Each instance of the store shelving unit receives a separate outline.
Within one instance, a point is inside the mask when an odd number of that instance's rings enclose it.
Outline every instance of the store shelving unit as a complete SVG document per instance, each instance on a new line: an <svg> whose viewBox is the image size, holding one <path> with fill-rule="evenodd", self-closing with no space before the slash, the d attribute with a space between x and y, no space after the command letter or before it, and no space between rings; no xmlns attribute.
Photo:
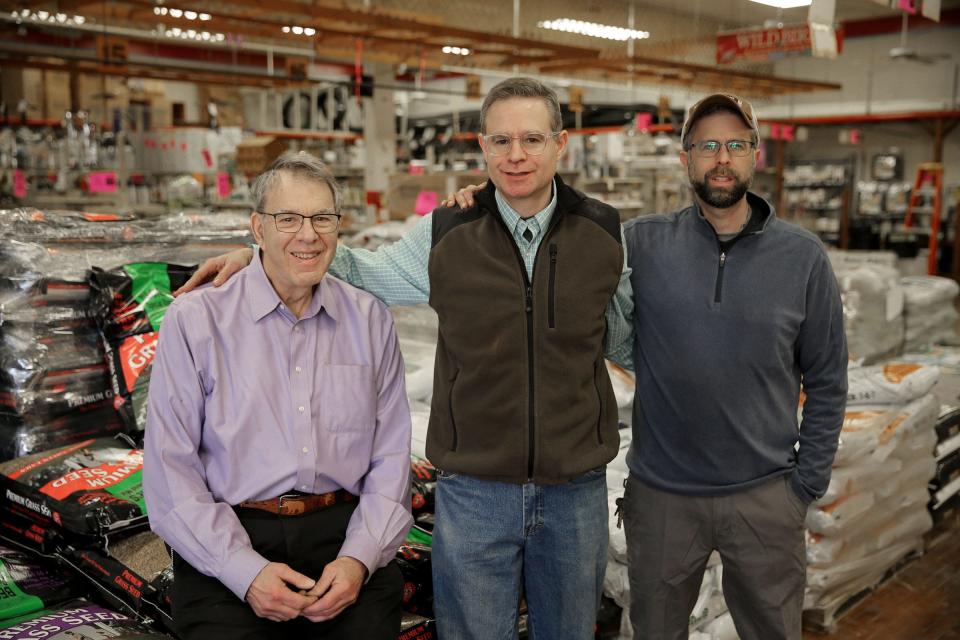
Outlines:
<svg viewBox="0 0 960 640"><path fill-rule="evenodd" d="M820 236L825 242L843 247L847 246L847 234L853 190L854 162L853 158L846 160L808 161L796 162L785 169L783 174L784 204L784 217L806 228Z"/></svg>

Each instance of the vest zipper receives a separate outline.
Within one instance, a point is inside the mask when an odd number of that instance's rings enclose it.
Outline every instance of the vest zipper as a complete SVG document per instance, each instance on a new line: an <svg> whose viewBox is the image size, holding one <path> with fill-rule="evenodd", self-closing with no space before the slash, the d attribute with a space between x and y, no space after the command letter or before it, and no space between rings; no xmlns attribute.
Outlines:
<svg viewBox="0 0 960 640"><path fill-rule="evenodd" d="M549 244L550 265L548 291L548 326L552 329L556 328L556 272L558 248L556 244Z"/></svg>
<svg viewBox="0 0 960 640"><path fill-rule="evenodd" d="M535 424L534 377L533 311L533 300L532 285L528 280L526 286L526 312L527 334L528 366L528 383L529 387L528 402L528 480L532 480L534 473ZM526 278L526 272L524 267L524 275Z"/></svg>
<svg viewBox="0 0 960 640"><path fill-rule="evenodd" d="M719 261L718 271L715 288L715 294L714 303L721 303L721 298L724 268L726 259L726 251L721 250Z"/></svg>

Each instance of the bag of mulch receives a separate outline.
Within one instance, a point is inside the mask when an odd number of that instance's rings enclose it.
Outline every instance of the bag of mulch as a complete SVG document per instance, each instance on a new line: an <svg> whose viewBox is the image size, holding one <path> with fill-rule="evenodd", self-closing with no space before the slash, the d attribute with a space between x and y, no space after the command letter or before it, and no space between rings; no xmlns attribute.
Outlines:
<svg viewBox="0 0 960 640"><path fill-rule="evenodd" d="M65 547L59 555L65 562L90 581L100 590L117 600L119 605L136 612L143 612L149 601L153 603L155 612L160 602L153 584L173 562L163 540L148 530L116 539L112 535L108 540L105 550Z"/></svg>
<svg viewBox="0 0 960 640"><path fill-rule="evenodd" d="M33 512L20 505L0 503L0 539L17 548L21 548L47 556L54 554L63 545L62 533L51 520Z"/></svg>
<svg viewBox="0 0 960 640"><path fill-rule="evenodd" d="M142 431L145 425L145 391L149 385L149 367L155 355L160 326L166 310L173 299L172 292L188 280L196 268L164 263L133 263L111 271L94 268L91 272L92 305L96 308L114 392L115 407L130 428Z"/></svg>
<svg viewBox="0 0 960 640"><path fill-rule="evenodd" d="M0 546L0 621L29 614L76 597L79 588L75 581L61 569L49 561L31 557L27 554L4 546Z"/></svg>
<svg viewBox="0 0 960 640"><path fill-rule="evenodd" d="M847 406L887 404L905 404L928 393L939 379L939 367L910 363L890 363L885 365L858 367L848 369L848 393Z"/></svg>
<svg viewBox="0 0 960 640"><path fill-rule="evenodd" d="M194 267L157 262L130 263L119 268L107 271L94 267L90 272L91 303L96 311L100 328L107 341L116 343L129 336L158 331L165 311L173 299L172 292L184 284L195 271Z"/></svg>
<svg viewBox="0 0 960 640"><path fill-rule="evenodd" d="M143 452L111 437L87 440L76 444L0 463L0 486L4 493L1 500L21 505L51 520L64 529L74 534L99 536L111 531L132 527L146 522L146 509L143 498L142 483Z"/></svg>
<svg viewBox="0 0 960 640"><path fill-rule="evenodd" d="M127 615L82 600L78 600L39 612L35 616L23 617L0 624L0 640L33 640L37 639L62 640L102 640L106 638L121 640L144 640L165 638L169 640L169 636L152 630L145 625Z"/></svg>
<svg viewBox="0 0 960 640"><path fill-rule="evenodd" d="M401 608L405 611L429 617L433 616L433 584L432 579L431 548L420 545L404 545L399 548L395 559L399 567L404 580Z"/></svg>
<svg viewBox="0 0 960 640"><path fill-rule="evenodd" d="M437 637L436 624L435 620L429 619L420 615L403 612L401 620L400 632L396 640L436 640Z"/></svg>
<svg viewBox="0 0 960 640"><path fill-rule="evenodd" d="M411 488L412 512L415 517L421 513L430 513L434 511L437 476L436 468L427 460L415 455L411 455Z"/></svg>
<svg viewBox="0 0 960 640"><path fill-rule="evenodd" d="M126 427L113 405L108 395L107 399L82 406L69 413L50 419L31 415L19 416L9 416L0 414L0 461L30 455L71 444L100 437L109 437L125 431Z"/></svg>

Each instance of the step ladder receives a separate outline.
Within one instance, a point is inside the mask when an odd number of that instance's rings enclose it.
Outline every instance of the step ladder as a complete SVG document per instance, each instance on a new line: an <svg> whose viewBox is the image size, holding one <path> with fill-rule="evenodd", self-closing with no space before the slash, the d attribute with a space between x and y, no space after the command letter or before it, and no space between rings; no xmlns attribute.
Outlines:
<svg viewBox="0 0 960 640"><path fill-rule="evenodd" d="M907 212L903 224L904 228L910 228L913 224L915 211L924 195L933 195L933 204L931 208L922 212L930 214L929 236L928 275L937 275L937 258L941 217L943 182L943 164L930 162L919 165L915 182L909 200ZM928 182L933 192L923 189Z"/></svg>

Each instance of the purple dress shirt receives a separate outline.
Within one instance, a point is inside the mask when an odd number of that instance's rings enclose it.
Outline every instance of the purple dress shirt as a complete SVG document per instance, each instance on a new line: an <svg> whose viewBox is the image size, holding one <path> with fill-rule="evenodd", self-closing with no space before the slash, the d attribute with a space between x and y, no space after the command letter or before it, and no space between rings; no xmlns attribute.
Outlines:
<svg viewBox="0 0 960 640"><path fill-rule="evenodd" d="M391 560L411 525L409 483L411 422L404 381L404 369L391 314L377 298L327 275L315 289L309 308L299 320L287 309L268 280L258 254L249 265L220 288L207 287L174 300L163 321L150 385L143 477L143 486L151 528L197 570L220 580L241 599L268 560L256 552L230 505L278 496L293 490L318 494L342 488L360 497L339 554L360 560L371 574Z"/></svg>

